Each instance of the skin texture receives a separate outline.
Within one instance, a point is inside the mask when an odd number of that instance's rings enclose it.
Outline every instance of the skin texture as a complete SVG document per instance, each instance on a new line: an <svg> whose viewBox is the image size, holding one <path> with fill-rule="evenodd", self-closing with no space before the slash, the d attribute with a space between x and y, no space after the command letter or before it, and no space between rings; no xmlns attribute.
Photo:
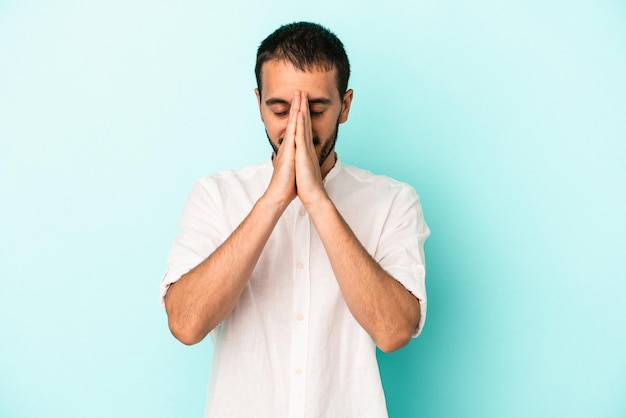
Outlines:
<svg viewBox="0 0 626 418"><path fill-rule="evenodd" d="M266 243L279 218L292 200L298 196L308 212L321 239L345 300L353 316L369 334L380 349L387 352L396 350L407 344L418 323L420 314L419 300L382 269L361 245L326 193L322 181L335 163L334 145L337 137L337 126L347 120L353 95L352 89L340 98L335 81L335 69L328 71L321 70L301 71L284 61L268 61L262 67L262 90L255 90L261 117L274 152L273 159L274 171L266 191L240 225L214 253L169 288L165 301L169 325L173 335L185 344L194 344L200 341L232 311L244 289Z"/></svg>

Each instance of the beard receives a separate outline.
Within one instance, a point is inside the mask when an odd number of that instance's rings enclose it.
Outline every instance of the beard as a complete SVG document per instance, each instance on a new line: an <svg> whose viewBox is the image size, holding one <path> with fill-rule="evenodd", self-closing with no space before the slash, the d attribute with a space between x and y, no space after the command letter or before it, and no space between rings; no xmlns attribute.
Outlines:
<svg viewBox="0 0 626 418"><path fill-rule="evenodd" d="M334 150L337 141L339 121L337 121L336 126L333 132L329 138L324 142L321 148L317 154L319 164L320 168L326 160L331 154ZM278 153L278 147L273 143L266 129L266 135L268 139L270 145L275 153ZM314 136L312 140L314 146L318 146L321 142L320 137ZM278 138L278 145L282 144L284 138Z"/></svg>

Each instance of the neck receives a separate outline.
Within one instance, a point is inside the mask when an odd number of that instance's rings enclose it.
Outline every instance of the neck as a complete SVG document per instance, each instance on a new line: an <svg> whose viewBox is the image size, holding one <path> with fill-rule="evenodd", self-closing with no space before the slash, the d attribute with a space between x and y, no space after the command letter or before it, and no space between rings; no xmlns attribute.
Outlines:
<svg viewBox="0 0 626 418"><path fill-rule="evenodd" d="M336 152L332 151L325 160L320 167L322 178L325 178L328 173L335 166L337 158Z"/></svg>

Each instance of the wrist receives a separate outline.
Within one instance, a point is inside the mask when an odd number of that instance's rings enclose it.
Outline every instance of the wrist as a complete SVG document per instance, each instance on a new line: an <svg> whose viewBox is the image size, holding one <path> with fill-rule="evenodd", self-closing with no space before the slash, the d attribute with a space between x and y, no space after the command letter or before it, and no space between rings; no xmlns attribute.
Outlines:
<svg viewBox="0 0 626 418"><path fill-rule="evenodd" d="M303 200L303 205L311 217L313 218L334 212L337 212L333 202L324 190L324 192L315 197L310 200L305 202Z"/></svg>
<svg viewBox="0 0 626 418"><path fill-rule="evenodd" d="M292 200L277 196L271 194L266 191L256 202L255 207L257 207L265 212L273 213L277 218L280 217Z"/></svg>

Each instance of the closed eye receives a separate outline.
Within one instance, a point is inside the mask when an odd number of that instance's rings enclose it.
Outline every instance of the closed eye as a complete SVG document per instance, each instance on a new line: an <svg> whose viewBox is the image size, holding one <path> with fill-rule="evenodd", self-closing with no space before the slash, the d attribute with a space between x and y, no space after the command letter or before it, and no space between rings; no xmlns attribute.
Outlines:
<svg viewBox="0 0 626 418"><path fill-rule="evenodd" d="M273 112L275 116L280 117L284 117L288 115L289 113L289 111L285 111L281 112ZM324 112L322 111L320 112L310 112L311 117L318 117L322 116Z"/></svg>

